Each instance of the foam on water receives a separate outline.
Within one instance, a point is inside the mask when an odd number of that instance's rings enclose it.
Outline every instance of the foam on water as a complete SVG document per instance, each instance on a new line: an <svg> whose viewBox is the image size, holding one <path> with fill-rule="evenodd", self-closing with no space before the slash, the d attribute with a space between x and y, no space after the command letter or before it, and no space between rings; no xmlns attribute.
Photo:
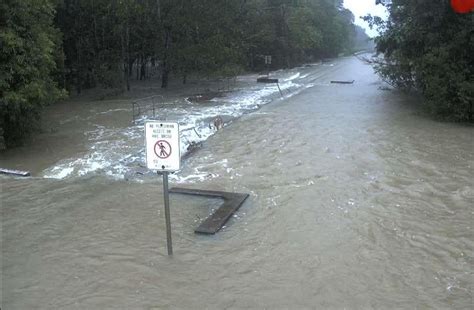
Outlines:
<svg viewBox="0 0 474 310"><path fill-rule="evenodd" d="M68 158L43 171L43 177L48 178L63 179L69 177L79 177L94 173L102 174L115 179L122 179L127 175L137 169L144 169L145 165L144 131L142 126L146 120L153 119L148 115L143 115L133 126L126 128L107 128L103 126L96 125L96 129L85 133L90 144L89 151L78 158ZM225 97L212 98L207 104L195 104L186 97L164 106L159 112L167 121L177 121L180 126L180 150L182 155L186 153L191 145L205 141L216 132L211 123L214 118L221 117L227 125L233 120L247 113L258 110L261 106L281 97L277 85L273 84L257 84L228 93ZM281 70L276 73L281 82L279 85L285 99L312 85L310 85L301 80L309 75L303 75L299 72ZM204 171L205 167L197 167L192 175L183 175L179 172L173 175L173 180L178 183L199 181L213 176ZM123 109L112 109L101 113L113 115L113 113L123 111Z"/></svg>

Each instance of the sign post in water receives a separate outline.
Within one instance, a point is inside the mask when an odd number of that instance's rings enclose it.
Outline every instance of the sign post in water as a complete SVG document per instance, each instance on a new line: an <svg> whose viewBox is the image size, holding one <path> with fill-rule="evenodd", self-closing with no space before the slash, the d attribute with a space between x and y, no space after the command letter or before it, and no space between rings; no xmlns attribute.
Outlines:
<svg viewBox="0 0 474 310"><path fill-rule="evenodd" d="M165 210L168 255L173 255L171 233L171 226L169 202L168 179L168 174L180 169L179 123L171 122L149 121L145 123L146 164L148 169L157 170L158 174L162 174L163 178L163 191Z"/></svg>

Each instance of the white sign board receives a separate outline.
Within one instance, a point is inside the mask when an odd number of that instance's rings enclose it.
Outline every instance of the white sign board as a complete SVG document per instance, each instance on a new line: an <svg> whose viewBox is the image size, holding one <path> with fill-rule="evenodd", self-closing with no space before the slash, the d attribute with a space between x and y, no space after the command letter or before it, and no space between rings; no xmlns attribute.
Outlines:
<svg viewBox="0 0 474 310"><path fill-rule="evenodd" d="M145 123L146 162L147 168L155 170L171 172L176 171L180 169L180 157L179 134L179 123L154 121L149 121Z"/></svg>
<svg viewBox="0 0 474 310"><path fill-rule="evenodd" d="M270 55L266 55L268 56L264 56L265 61L265 65L266 64L270 65L272 62L272 56Z"/></svg>

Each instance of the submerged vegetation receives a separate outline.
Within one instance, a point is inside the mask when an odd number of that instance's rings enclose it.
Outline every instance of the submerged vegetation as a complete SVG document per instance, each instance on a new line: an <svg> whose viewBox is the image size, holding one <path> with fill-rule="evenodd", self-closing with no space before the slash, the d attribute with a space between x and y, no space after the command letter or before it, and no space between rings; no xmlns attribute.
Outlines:
<svg viewBox="0 0 474 310"><path fill-rule="evenodd" d="M272 68L290 67L300 63L338 55L350 51L355 45L356 29L353 23L354 15L342 6L342 0L121 0L4 0L0 5L1 74L0 81L1 104L0 119L7 145L15 145L33 128L41 107L64 96L66 91L79 93L84 89L97 87L114 88L130 90L130 79L147 79L153 74L159 74L162 88L166 88L171 75L177 76L185 82L189 74L200 74L208 76L233 76L245 70L258 70L264 68L265 55L272 55Z"/></svg>
<svg viewBox="0 0 474 310"><path fill-rule="evenodd" d="M466 121L474 121L474 13L466 14L455 13L448 1L442 1L420 0L416 1L406 0L395 0L391 1L382 1L387 8L390 15L386 22L379 18L370 16L365 17L372 25L378 27L381 34L376 40L377 50L384 55L384 61L377 63L376 69L381 76L394 86L404 89L414 89L421 92L426 99L426 104L433 113L449 120Z"/></svg>

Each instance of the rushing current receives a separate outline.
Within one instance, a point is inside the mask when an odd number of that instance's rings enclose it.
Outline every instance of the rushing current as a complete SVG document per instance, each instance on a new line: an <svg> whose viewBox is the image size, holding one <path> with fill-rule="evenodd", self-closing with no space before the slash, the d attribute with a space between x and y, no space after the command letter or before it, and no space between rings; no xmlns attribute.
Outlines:
<svg viewBox="0 0 474 310"><path fill-rule="evenodd" d="M64 103L52 106L45 112L43 129L25 146L2 153L0 167L32 171L32 178L1 177L1 309L380 309L401 308L471 309L473 305L474 206L474 126L435 121L417 106L421 99L388 88L376 75L371 67L355 56L273 73L269 76L279 79L282 94L274 84L256 84L256 75L240 76L226 91L214 96L196 96L195 89L213 87L200 85L164 93L154 118L177 121L181 129L182 170L171 176L170 186L249 193L250 197L220 232L212 236L194 234L194 228L221 204L220 200L171 194L171 210L174 256L167 256L161 179L144 166L144 122L154 117L145 112L133 122L131 100L125 99ZM226 125L216 131L211 120L220 116ZM354 84L331 84L331 80L355 80ZM189 146L199 146L186 156Z"/></svg>

